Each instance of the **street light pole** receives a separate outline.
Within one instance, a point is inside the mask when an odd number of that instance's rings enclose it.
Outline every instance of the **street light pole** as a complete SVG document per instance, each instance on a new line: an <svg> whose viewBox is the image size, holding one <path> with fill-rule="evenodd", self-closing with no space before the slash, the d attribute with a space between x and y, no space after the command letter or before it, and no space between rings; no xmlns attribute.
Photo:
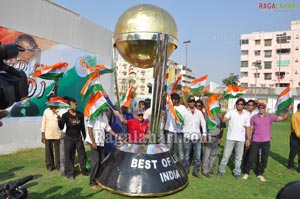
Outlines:
<svg viewBox="0 0 300 199"><path fill-rule="evenodd" d="M252 63L255 67L255 88L254 97L256 98L257 85L258 67L260 70L261 64L261 60L257 60L257 61Z"/></svg>
<svg viewBox="0 0 300 199"><path fill-rule="evenodd" d="M188 41L184 41L183 44L186 44L186 64L185 64L188 69L188 64L187 66L188 62L188 44L191 43L191 40L186 40Z"/></svg>

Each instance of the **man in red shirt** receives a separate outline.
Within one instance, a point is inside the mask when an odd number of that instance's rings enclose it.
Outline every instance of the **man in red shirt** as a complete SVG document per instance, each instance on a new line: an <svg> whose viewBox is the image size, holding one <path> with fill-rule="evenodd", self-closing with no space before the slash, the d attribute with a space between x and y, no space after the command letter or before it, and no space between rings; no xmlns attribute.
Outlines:
<svg viewBox="0 0 300 199"><path fill-rule="evenodd" d="M128 142L133 143L143 143L148 140L148 126L147 122L144 118L143 119L144 113L140 111L135 115L135 118L127 120L125 120L121 114L118 111L114 110L113 110L115 115L119 117L122 123L126 124L127 126L129 136L128 141Z"/></svg>

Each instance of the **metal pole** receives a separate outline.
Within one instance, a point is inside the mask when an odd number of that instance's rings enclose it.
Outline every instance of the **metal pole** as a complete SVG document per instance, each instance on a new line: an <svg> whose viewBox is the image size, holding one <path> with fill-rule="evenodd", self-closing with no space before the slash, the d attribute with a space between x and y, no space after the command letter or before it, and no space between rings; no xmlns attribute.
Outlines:
<svg viewBox="0 0 300 199"><path fill-rule="evenodd" d="M280 87L280 74L281 60L281 36L279 37L280 41L280 48L279 61L279 65L278 68L279 66L278 72L279 70L278 75L278 87Z"/></svg>
<svg viewBox="0 0 300 199"><path fill-rule="evenodd" d="M256 72L255 77L255 93L254 94L256 100L256 98L257 84L257 74L258 76L257 71L257 62L255 62L255 68Z"/></svg>
<svg viewBox="0 0 300 199"><path fill-rule="evenodd" d="M188 69L188 44L191 43L191 40L187 40L187 41L182 42L185 44L186 44L186 64L185 64Z"/></svg>

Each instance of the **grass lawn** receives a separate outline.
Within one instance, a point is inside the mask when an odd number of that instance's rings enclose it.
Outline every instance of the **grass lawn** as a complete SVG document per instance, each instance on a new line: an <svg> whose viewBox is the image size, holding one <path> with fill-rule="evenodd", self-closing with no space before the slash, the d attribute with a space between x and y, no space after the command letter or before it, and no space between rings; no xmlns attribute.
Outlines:
<svg viewBox="0 0 300 199"><path fill-rule="evenodd" d="M268 166L266 170L265 175L267 182L260 182L251 171L249 180L245 181L238 181L231 175L231 171L234 165L232 161L228 165L225 176L221 179L217 179L214 175L210 178L197 179L189 174L189 185L183 190L177 193L163 197L161 198L180 199L184 198L219 199L274 199L279 189L287 183L291 181L299 180L300 173L288 171L286 167L289 151L289 142L290 128L289 121L278 123L274 123L272 131L273 138L271 144L271 149L269 157ZM0 185L13 180L19 179L28 175L33 175L34 179L25 185L28 189L29 193L29 198L36 199L49 198L53 199L64 198L92 198L102 198L106 199L111 198L126 198L126 197L114 194L102 189L95 191L88 186L89 178L85 176L78 175L74 181L69 180L60 176L60 171L47 172L45 168L44 157L44 149L40 148L38 149L26 150L11 154L0 156ZM221 156L223 147L222 145L219 156ZM89 156L89 146L86 149ZM1 135L4 136L4 131Z"/></svg>

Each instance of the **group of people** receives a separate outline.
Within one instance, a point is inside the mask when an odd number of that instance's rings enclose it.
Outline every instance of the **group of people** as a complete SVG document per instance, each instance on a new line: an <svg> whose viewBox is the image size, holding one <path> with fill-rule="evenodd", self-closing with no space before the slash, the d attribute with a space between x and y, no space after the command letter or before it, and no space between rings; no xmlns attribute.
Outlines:
<svg viewBox="0 0 300 199"><path fill-rule="evenodd" d="M63 109L55 107L49 107L44 110L41 128L41 140L45 145L45 157L46 169L49 171L55 170L60 170L62 175L74 181L76 175L76 171L74 166L75 160L75 155L77 150L79 166L79 171L86 176L90 176L90 186L94 189L98 189L97 177L98 179L101 162L106 155L109 154L112 149L119 141L124 142L141 143L147 140L147 133L149 130L149 120L143 117L150 105L148 101L141 101L137 110L133 113L129 112L129 107L121 106L120 112L113 104L104 90L103 95L108 103L110 108L99 115L96 119L90 120L85 124L85 119L83 113L77 110L77 103L74 98L64 97L65 101L71 106L67 109ZM90 170L87 169L87 157L84 145L85 140L91 147ZM54 96L49 96L48 101L50 101ZM86 134L86 126L88 131Z"/></svg>
<svg viewBox="0 0 300 199"><path fill-rule="evenodd" d="M232 172L236 180L248 180L250 172L254 165L257 178L261 181L266 181L264 174L267 165L270 148L271 138L272 140L271 129L273 123L282 121L288 118L293 107L292 103L283 115L279 116L266 113L267 105L262 102L258 102L254 100L246 100L242 98L238 98L235 103L235 108L228 111L223 117L221 114L215 115L216 128L212 130L208 130L205 122L207 117L206 108L206 104L199 100L197 102L193 96L188 97L186 102L186 96L182 97L183 105L179 104L180 98L179 94L171 94L171 99L175 109L181 114L184 119L184 123L175 122L170 111L166 108L166 122L164 127L165 143L176 153L189 173L191 163L195 164L192 170L192 176L201 178L199 171L202 167L202 175L209 178L213 172L218 154L218 150L226 123L228 123L228 129L223 152L217 174L217 178L224 176L229 159L234 154L234 161L235 167ZM297 112L292 116L291 123L290 148L288 167L292 171L296 170L300 172L300 104L297 107ZM294 168L294 160L296 155L298 155L298 167ZM173 144L177 145L176 150L174 150ZM245 175L241 176L242 172Z"/></svg>
<svg viewBox="0 0 300 199"><path fill-rule="evenodd" d="M266 104L251 100L247 102L242 98L236 99L235 109L228 111L223 117L221 113L214 116L216 127L209 131L206 122L207 117L206 104L201 99L196 100L194 96L182 96L182 104L180 104L181 96L174 92L170 97L172 107L170 107L166 98L162 108L162 120L159 142L166 144L177 155L188 174L193 163L192 176L201 178L200 169L202 169L202 175L209 178L213 173L219 151L219 146L228 121L228 130L222 158L218 170L217 177L221 178L224 174L228 162L233 152L235 157L235 167L232 173L237 180L243 179L248 180L250 171L255 162L257 178L261 181L265 181L264 173L267 163L270 147L272 123L285 120L289 116L292 106L288 108L286 113L281 116L266 114ZM41 129L42 135L42 141L45 145L45 161L47 170L51 171L55 169L59 170L69 179L74 179L76 172L74 166L76 150L78 155L79 169L82 174L90 176L90 184L93 189L98 189L97 181L102 160L118 142L143 143L148 141L151 121L150 100L146 101L140 100L137 110L129 111L130 107L122 106L120 111L114 105L103 90L103 95L109 105L109 109L102 113L94 120L88 120L87 125L88 133L86 133L83 113L77 110L77 104L76 99L65 97L71 108L66 110L48 107L44 112ZM288 168L294 169L294 159L297 154L300 158L299 146L300 128L300 103L297 112L293 115L292 120L291 149ZM87 158L83 140L87 142L91 148L90 171L86 169ZM173 115L176 110L177 116L183 120L179 122ZM300 172L300 161L298 161L298 169ZM245 175L241 178L242 168Z"/></svg>

